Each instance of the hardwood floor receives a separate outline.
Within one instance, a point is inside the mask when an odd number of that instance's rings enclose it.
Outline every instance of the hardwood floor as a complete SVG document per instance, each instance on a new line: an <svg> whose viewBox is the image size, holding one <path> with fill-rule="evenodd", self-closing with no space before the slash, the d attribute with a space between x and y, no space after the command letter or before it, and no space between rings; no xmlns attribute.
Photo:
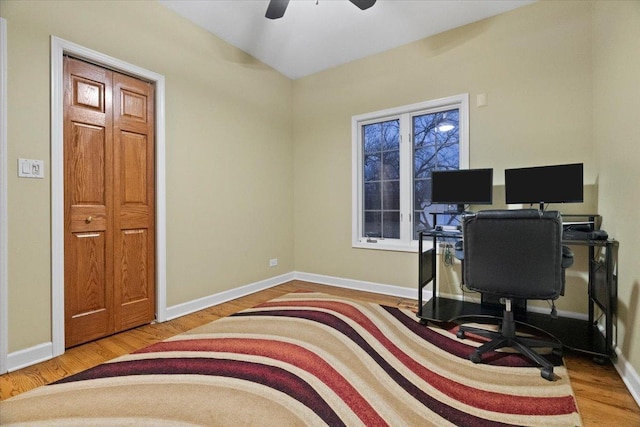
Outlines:
<svg viewBox="0 0 640 427"><path fill-rule="evenodd" d="M163 323L147 325L70 349L63 355L48 361L0 376L0 401L76 373L193 328L296 290L308 290L340 295L386 305L406 307L415 307L416 301L396 297L339 288L299 281L294 281L278 286ZM595 364L590 358L580 354L568 353L564 358L576 396L579 409L585 426L640 426L640 409L614 368L610 363L602 365Z"/></svg>

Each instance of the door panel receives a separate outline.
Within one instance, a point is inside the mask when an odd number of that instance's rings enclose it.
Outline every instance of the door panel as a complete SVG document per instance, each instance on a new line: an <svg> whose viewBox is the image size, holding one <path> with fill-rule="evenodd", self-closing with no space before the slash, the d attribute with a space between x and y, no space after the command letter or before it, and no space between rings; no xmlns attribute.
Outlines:
<svg viewBox="0 0 640 427"><path fill-rule="evenodd" d="M147 158L147 143L146 136L128 132L122 132L120 136L122 157L120 163L122 170L122 201L123 205L130 205L137 204L143 206L147 206L147 187L146 182Z"/></svg>
<svg viewBox="0 0 640 427"><path fill-rule="evenodd" d="M155 315L155 243L154 180L153 85L71 58L65 58L65 97L64 144L65 214L65 339L68 347L153 321Z"/></svg>
<svg viewBox="0 0 640 427"><path fill-rule="evenodd" d="M149 302L153 301L148 280L147 268L149 263L148 244L149 237L146 230L140 229L136 230L124 230L122 234L120 252L122 259L119 265L121 269L119 275L121 283L120 290L120 302L121 326L125 329L130 325L135 325L144 322L148 323L149 310ZM151 313L153 313L153 306L151 306Z"/></svg>
<svg viewBox="0 0 640 427"><path fill-rule="evenodd" d="M112 287L107 286L106 273L106 241L104 232L91 232L89 233L74 233L65 249L69 256L82 260L74 270L65 273L67 283L72 283L65 294L65 310L68 314L65 325L71 345L80 342L84 342L102 337L112 329Z"/></svg>
<svg viewBox="0 0 640 427"><path fill-rule="evenodd" d="M69 178L73 180L73 186L70 190L69 195L73 203L83 202L84 203L105 204L104 189L105 179L104 174L106 147L106 138L104 126L89 125L75 121L69 124L72 129L71 141L67 148L71 151L69 158L73 160L70 170Z"/></svg>

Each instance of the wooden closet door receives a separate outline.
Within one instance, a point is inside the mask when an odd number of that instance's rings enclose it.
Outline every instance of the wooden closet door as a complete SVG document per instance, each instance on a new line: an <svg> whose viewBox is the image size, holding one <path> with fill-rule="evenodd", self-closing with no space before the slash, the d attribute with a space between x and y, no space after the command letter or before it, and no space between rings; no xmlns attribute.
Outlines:
<svg viewBox="0 0 640 427"><path fill-rule="evenodd" d="M115 302L116 308L116 324L120 331L151 321L155 318L155 250L154 151L154 131L153 120L154 92L151 84L123 75L114 73L114 228L114 280L116 284Z"/></svg>
<svg viewBox="0 0 640 427"><path fill-rule="evenodd" d="M69 347L149 322L154 319L155 297L154 153L153 112L154 98L152 85L72 58L65 58L64 158L65 200L65 345Z"/></svg>

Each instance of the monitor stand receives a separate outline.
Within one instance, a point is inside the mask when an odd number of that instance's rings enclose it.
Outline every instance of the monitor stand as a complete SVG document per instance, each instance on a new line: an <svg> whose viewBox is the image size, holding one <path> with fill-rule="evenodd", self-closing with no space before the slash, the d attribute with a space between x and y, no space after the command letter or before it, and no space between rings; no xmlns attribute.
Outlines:
<svg viewBox="0 0 640 427"><path fill-rule="evenodd" d="M458 204L457 203L455 212L462 214L466 212L465 209L465 204Z"/></svg>

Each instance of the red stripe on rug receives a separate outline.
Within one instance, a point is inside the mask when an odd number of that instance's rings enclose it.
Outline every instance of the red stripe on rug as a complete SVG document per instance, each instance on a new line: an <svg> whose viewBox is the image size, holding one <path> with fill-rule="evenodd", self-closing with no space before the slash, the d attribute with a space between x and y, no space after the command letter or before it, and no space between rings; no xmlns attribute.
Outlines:
<svg viewBox="0 0 640 427"><path fill-rule="evenodd" d="M275 301L264 303L257 307L261 308L303 307L324 309L335 312L347 317L363 327L403 364L418 376L444 394L456 400L477 408L494 412L522 415L559 415L572 413L577 411L573 396L543 397L517 396L483 390L468 386L444 377L423 366L405 353L388 339L371 320L360 311L349 304L333 301L319 301L315 300L305 301L295 300L297 301Z"/></svg>

